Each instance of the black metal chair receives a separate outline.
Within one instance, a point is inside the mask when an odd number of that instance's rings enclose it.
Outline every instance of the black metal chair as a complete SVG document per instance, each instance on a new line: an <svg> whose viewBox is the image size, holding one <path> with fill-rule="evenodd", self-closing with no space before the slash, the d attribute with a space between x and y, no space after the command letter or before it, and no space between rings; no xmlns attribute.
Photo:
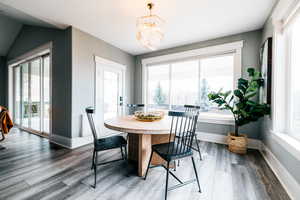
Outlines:
<svg viewBox="0 0 300 200"><path fill-rule="evenodd" d="M92 107L87 107L86 110L87 115L92 132L94 140L93 160L92 161L92 169L94 169L94 175L95 173L94 182L94 188L96 188L97 170L97 165L102 165L113 162L123 160L127 160L127 141L121 136L114 136L102 138L98 139L96 129L94 124L93 115L95 111L96 110ZM111 149L115 149L113 148L120 148L121 152L122 158L101 163L98 163L98 152ZM123 152L123 151L123 147L125 151L125 156Z"/></svg>
<svg viewBox="0 0 300 200"><path fill-rule="evenodd" d="M184 105L185 111L186 112L193 113L199 115L200 110L200 106L192 105ZM198 152L199 153L199 157L201 161L202 159L202 155L200 149L199 143L197 139L197 134L195 131L195 136L194 134L196 146L195 148L192 144L192 149ZM179 165L179 162L178 163Z"/></svg>
<svg viewBox="0 0 300 200"><path fill-rule="evenodd" d="M193 156L193 152L191 148L193 142L198 115L193 113L169 111L168 115L172 118L170 134L169 135L169 142L167 143L152 145L152 150L147 169L144 179L146 180L148 172L151 167L150 165L153 154L153 152L157 153L159 156L167 162L166 166L160 165L165 168L167 172L166 175L165 198L167 200L167 192L177 188L191 183L197 181L199 192L201 192L201 190L195 163ZM195 174L196 179L188 180L190 181L183 182L173 173L169 169L170 165L170 161L171 162L187 157L191 157ZM168 185L169 173L180 183L176 185L169 188Z"/></svg>
<svg viewBox="0 0 300 200"><path fill-rule="evenodd" d="M133 114L135 113L133 112L140 110L144 108L146 106L143 104L127 104L128 112L128 114L132 115Z"/></svg>

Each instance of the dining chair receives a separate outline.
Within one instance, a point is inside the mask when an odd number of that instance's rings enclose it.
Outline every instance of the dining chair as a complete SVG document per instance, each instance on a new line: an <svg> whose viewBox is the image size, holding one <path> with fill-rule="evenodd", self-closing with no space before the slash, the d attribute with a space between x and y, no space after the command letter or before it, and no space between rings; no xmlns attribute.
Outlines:
<svg viewBox="0 0 300 200"><path fill-rule="evenodd" d="M135 114L133 113L136 111L142 110L145 106L144 104L127 104L128 112L129 115Z"/></svg>
<svg viewBox="0 0 300 200"><path fill-rule="evenodd" d="M168 115L171 119L171 127L169 135L169 142L165 143L152 145L152 150L144 180L146 180L149 168L156 167L158 166L150 166L152 158L154 152L158 154L160 157L166 161L166 165L158 165L165 168L167 172L166 175L165 196L165 200L167 200L167 195L169 191L177 188L197 181L199 192L201 192L201 190L196 167L191 146L192 146L193 141L195 133L196 126L198 115L194 113L173 111L169 111ZM191 157L192 162L195 175L196 179L193 179L188 181L182 182L175 174L170 171L170 162L171 162L188 157ZM168 185L169 174L175 178L179 182L180 183L176 185L169 188Z"/></svg>
<svg viewBox="0 0 300 200"><path fill-rule="evenodd" d="M94 146L92 164L92 169L94 169L94 175L95 173L94 180L94 188L96 188L97 171L97 167L98 165L102 165L113 162L123 160L127 160L127 141L121 136L113 136L102 138L98 138L93 118L93 114L95 113L95 109L92 107L88 107L87 109L86 107L86 112L90 126L92 131L94 142ZM116 148L120 148L122 158L100 163L98 163L98 152L106 150L114 149ZM123 152L123 151L123 147L125 151L125 156Z"/></svg>
<svg viewBox="0 0 300 200"><path fill-rule="evenodd" d="M198 115L199 117L200 107L201 106L193 105L184 105L185 111L185 112L194 113ZM199 144L199 141L197 139L197 133L196 131L194 136L195 138L196 147L193 146L193 143L192 145L192 149L198 152L199 153L199 157L201 161L202 160L202 156ZM178 164L179 166L179 161Z"/></svg>

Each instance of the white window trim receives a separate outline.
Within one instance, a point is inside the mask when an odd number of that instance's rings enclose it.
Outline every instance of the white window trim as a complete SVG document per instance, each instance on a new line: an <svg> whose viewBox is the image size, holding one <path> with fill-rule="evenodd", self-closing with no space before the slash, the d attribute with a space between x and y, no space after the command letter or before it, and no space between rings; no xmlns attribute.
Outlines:
<svg viewBox="0 0 300 200"><path fill-rule="evenodd" d="M142 102L146 105L147 87L147 81L148 77L147 70L147 66L152 65L157 63L170 62L178 60L183 60L196 57L202 57L202 58L231 53L235 54L234 55L234 88L236 88L238 79L242 77L242 56L243 40L241 41L206 47L177 53L153 57L142 59L141 64L142 62ZM224 124L228 124L233 125L234 123L233 119L225 118L221 116L216 119L212 119L204 115L198 121L210 123Z"/></svg>
<svg viewBox="0 0 300 200"><path fill-rule="evenodd" d="M96 88L97 82L97 64L101 64L112 67L113 68L118 69L122 71L122 76L123 84L122 82L123 87L122 89L123 105L126 105L127 100L126 87L126 74L127 66L110 60L106 59L96 55L94 55L94 86L95 84L94 91L94 107L97 111L96 105L97 97L97 95L102 95L97 93L97 86ZM125 106L123 106L123 108L121 111L121 113L125 113ZM100 113L104 112L103 111L101 107L100 109Z"/></svg>
<svg viewBox="0 0 300 200"><path fill-rule="evenodd" d="M272 135L272 137L275 141L281 145L290 153L297 159L300 160L300 141L292 137L285 133L283 133L271 131Z"/></svg>
<svg viewBox="0 0 300 200"><path fill-rule="evenodd" d="M273 71L272 88L272 111L271 115L272 123L270 133L271 131L271 137L282 146L297 159L300 160L300 141L294 138L290 132L290 107L288 101L289 96L290 92L289 82L290 78L289 70L289 61L288 57L290 56L289 47L285 33L288 28L292 23L295 17L300 14L300 1L298 0L292 2L288 2L280 1L274 11L272 15L272 22L274 27L273 36L273 61Z"/></svg>

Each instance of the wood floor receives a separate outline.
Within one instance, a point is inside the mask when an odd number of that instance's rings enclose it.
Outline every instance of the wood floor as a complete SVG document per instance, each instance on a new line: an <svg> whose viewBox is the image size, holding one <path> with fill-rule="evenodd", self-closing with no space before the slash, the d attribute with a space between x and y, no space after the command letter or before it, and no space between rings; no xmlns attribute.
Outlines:
<svg viewBox="0 0 300 200"><path fill-rule="evenodd" d="M164 195L165 177L165 170L161 168L154 168L150 170L146 181L136 176L126 177L128 170L126 163L122 161L98 167L97 189L93 189L90 185L93 184L93 174L91 168L92 144L75 150L68 150L50 145L47 139L14 129L2 145L7 148L0 151L0 200L11 199L15 200L22 199L49 199L58 200L63 199L80 200L85 199L90 200L94 199L105 200L162 200ZM169 192L169 200L288 200L289 198L279 182L258 151L252 150L245 156L240 156L228 152L225 146L213 143L201 142L201 148L203 152L203 161L200 161L197 154L195 154L202 191L202 193L198 193L196 183ZM181 162L179 167L175 173L184 179L194 178L191 160L187 159ZM99 154L99 159L106 160L120 156L119 151L110 151ZM177 182L170 176L170 187Z"/></svg>

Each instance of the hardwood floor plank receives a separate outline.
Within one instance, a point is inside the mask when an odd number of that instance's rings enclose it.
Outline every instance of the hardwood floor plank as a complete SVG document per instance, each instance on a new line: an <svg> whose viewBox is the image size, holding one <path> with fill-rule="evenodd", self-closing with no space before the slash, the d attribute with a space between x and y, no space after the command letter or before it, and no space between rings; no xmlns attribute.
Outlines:
<svg viewBox="0 0 300 200"><path fill-rule="evenodd" d="M30 185L24 181L20 181L22 182L19 182L6 188L2 189L0 195L0 199L4 199L11 195L12 195L19 191L25 190L31 187L30 186Z"/></svg>

